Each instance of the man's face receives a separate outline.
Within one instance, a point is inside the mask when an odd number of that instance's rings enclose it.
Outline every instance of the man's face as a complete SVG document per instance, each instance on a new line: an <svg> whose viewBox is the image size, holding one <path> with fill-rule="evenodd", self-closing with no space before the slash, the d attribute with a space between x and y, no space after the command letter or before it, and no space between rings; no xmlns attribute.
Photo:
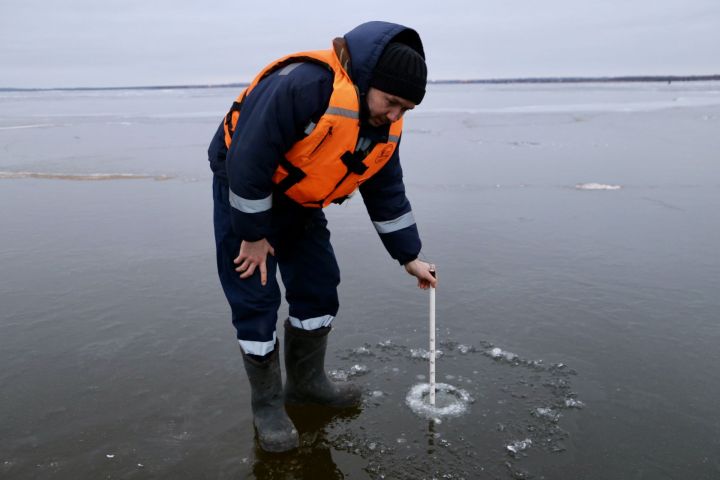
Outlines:
<svg viewBox="0 0 720 480"><path fill-rule="evenodd" d="M399 120L405 112L414 108L415 104L407 100L397 96L389 94L375 88L371 87L368 92L366 97L369 114L368 117L368 123L374 127L378 127Z"/></svg>

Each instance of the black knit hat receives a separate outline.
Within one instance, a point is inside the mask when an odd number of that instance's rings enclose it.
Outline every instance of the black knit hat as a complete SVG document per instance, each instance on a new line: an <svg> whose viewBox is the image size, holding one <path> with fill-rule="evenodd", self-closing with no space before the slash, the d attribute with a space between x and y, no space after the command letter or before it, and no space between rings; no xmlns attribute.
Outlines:
<svg viewBox="0 0 720 480"><path fill-rule="evenodd" d="M370 82L370 86L410 101L416 105L420 103L424 97L427 78L427 68L423 56L412 48L402 43L392 42L387 45L374 69Z"/></svg>

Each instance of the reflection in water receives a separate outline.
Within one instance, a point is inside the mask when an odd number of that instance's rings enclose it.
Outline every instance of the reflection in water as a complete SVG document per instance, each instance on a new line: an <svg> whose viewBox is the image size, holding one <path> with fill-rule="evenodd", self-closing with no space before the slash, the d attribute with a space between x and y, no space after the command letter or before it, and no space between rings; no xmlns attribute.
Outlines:
<svg viewBox="0 0 720 480"><path fill-rule="evenodd" d="M336 410L323 407L311 406L288 406L287 410L300 435L300 447L294 451L278 454L264 452L256 444L253 470L254 478L258 480L280 479L284 480L297 479L343 479L344 475L332 459L331 446L327 439L327 428L330 424L354 419L360 414L361 409L357 407L341 410Z"/></svg>

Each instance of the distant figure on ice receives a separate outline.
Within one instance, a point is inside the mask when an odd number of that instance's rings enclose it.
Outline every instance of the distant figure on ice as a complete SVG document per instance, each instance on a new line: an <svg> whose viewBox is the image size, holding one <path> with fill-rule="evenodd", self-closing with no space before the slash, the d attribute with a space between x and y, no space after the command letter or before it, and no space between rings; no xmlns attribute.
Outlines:
<svg viewBox="0 0 720 480"><path fill-rule="evenodd" d="M438 282L431 274L431 265L418 259L421 243L403 182L398 147L401 139L403 114L421 102L425 93L427 71L421 39L413 29L387 22L368 22L333 40L331 49L293 54L269 64L234 102L209 146L209 160L214 176L214 222L219 278L229 303L251 389L254 423L262 450L285 451L298 447L298 434L286 412L284 404L317 404L340 408L358 405L362 392L354 385L337 385L327 378L324 365L327 337L339 308L337 290L340 277L322 207L342 202L359 189L371 219L386 249L425 290ZM289 307L284 340L287 381L283 391L276 333L277 312L281 301L275 268L279 267Z"/></svg>

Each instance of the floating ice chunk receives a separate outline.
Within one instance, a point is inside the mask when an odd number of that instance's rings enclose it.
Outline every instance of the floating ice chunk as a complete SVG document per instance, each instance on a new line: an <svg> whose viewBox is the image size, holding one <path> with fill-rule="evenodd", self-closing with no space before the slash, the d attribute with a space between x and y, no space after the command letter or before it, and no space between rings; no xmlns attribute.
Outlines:
<svg viewBox="0 0 720 480"><path fill-rule="evenodd" d="M111 459L112 459L116 456L113 454L106 454L106 458Z"/></svg>
<svg viewBox="0 0 720 480"><path fill-rule="evenodd" d="M532 444L532 439L527 438L523 440L516 441L506 446L506 448L510 453L514 455L529 448Z"/></svg>
<svg viewBox="0 0 720 480"><path fill-rule="evenodd" d="M461 354L466 354L472 351L473 347L467 345L461 344L456 347Z"/></svg>
<svg viewBox="0 0 720 480"><path fill-rule="evenodd" d="M434 406L429 404L429 397L430 387L428 383L419 383L412 387L406 397L406 403L415 414L428 419L436 419L447 416L457 416L461 415L467 411L469 405L473 400L467 391L452 386L444 383L438 383L435 385L436 389L436 402Z"/></svg>
<svg viewBox="0 0 720 480"><path fill-rule="evenodd" d="M623 187L619 185L612 185L596 183L584 183L582 184L575 184L575 188L579 190L619 190Z"/></svg>
<svg viewBox="0 0 720 480"><path fill-rule="evenodd" d="M412 358L423 359L430 359L430 352L427 350L419 348L420 349L410 349L410 354ZM436 358L440 358L444 354L442 350L435 350Z"/></svg>
<svg viewBox="0 0 720 480"><path fill-rule="evenodd" d="M369 348L365 346L360 346L352 351L353 354L360 355L371 356L373 355Z"/></svg>
<svg viewBox="0 0 720 480"><path fill-rule="evenodd" d="M382 341L378 343L378 346L381 347L386 348L392 346L393 344L391 340L385 340L387 341Z"/></svg>
<svg viewBox="0 0 720 480"><path fill-rule="evenodd" d="M555 410L551 408L543 407L538 407L533 411L533 415L550 420L554 422L558 422L561 414Z"/></svg>
<svg viewBox="0 0 720 480"><path fill-rule="evenodd" d="M351 366L349 370L338 369L330 370L328 373L331 379L343 382L347 380L352 377L363 375L369 372L369 369L366 365L356 364Z"/></svg>
<svg viewBox="0 0 720 480"><path fill-rule="evenodd" d="M376 398L377 398L381 397L385 395L384 392L380 391L381 390L377 390L370 393L371 397Z"/></svg>
<svg viewBox="0 0 720 480"><path fill-rule="evenodd" d="M512 362L518 359L517 355L511 352L504 351L497 347L493 347L488 353L488 355L495 359L503 359L509 362Z"/></svg>
<svg viewBox="0 0 720 480"><path fill-rule="evenodd" d="M366 365L356 364L350 368L350 376L357 376L365 374L369 372L369 368Z"/></svg>
<svg viewBox="0 0 720 480"><path fill-rule="evenodd" d="M341 369L335 369L329 371L328 374L332 380L341 381L343 382L348 380L349 376L347 372Z"/></svg>
<svg viewBox="0 0 720 480"><path fill-rule="evenodd" d="M578 400L573 398L566 398L564 403L567 408L575 408L580 409L584 407L585 406L584 402Z"/></svg>

